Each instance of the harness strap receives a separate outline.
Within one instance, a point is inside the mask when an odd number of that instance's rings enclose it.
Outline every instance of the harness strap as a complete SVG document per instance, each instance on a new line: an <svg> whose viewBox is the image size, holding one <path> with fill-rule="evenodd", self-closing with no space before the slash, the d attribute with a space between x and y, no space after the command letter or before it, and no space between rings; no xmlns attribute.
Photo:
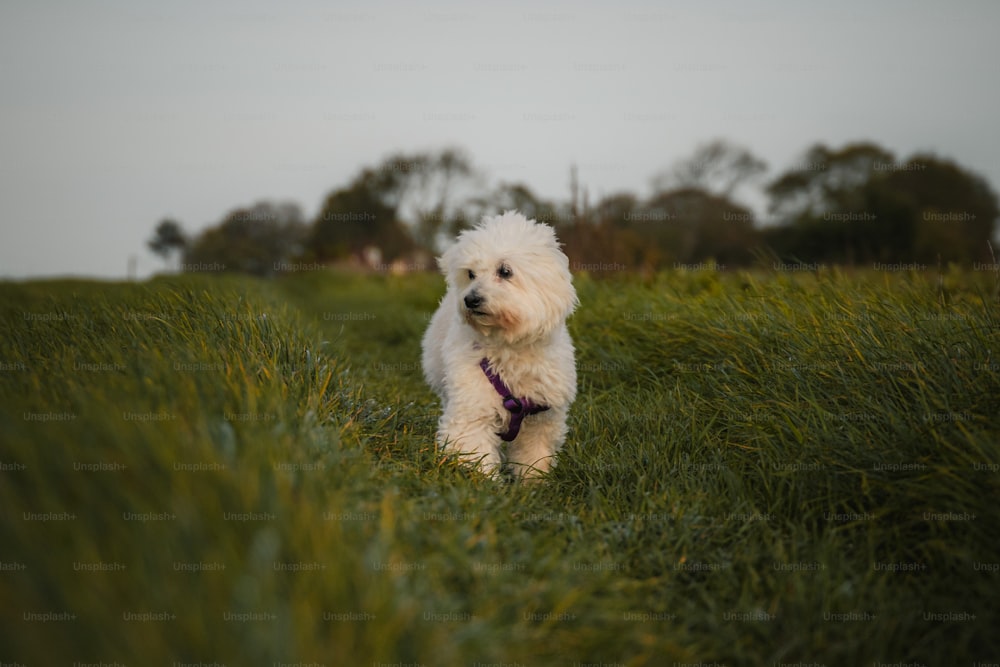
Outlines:
<svg viewBox="0 0 1000 667"><path fill-rule="evenodd" d="M488 359L484 357L480 363L482 370L498 394L501 396L504 408L511 414L508 430L504 433L498 433L502 441L511 442L517 437L524 417L530 415L549 410L549 406L537 405L529 398L525 397L519 398L513 396L510 390L497 373L491 370Z"/></svg>

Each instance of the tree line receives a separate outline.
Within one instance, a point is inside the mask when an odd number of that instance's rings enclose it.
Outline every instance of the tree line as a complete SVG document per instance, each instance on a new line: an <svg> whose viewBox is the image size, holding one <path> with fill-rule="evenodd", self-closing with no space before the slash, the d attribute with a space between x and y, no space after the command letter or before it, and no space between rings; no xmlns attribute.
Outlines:
<svg viewBox="0 0 1000 667"><path fill-rule="evenodd" d="M996 194L985 179L953 161L928 153L917 153L902 159L873 142L855 142L834 149L819 143L809 148L795 164L768 180L766 163L746 149L724 140L714 140L651 179L652 194L645 197L626 191L608 194L593 202L571 167L567 199L559 201L541 198L525 183L490 183L465 152L450 148L434 152L391 155L376 165L362 168L350 182L329 192L315 218L308 221L297 204L264 202L230 211L221 222L190 237L177 220L162 219L148 243L151 250L187 271L224 270L266 276L313 266L343 265L380 270L434 269L433 259L447 239L486 215L514 209L556 228L574 269L596 271L703 267L736 268L767 262L809 267L828 264L865 266L873 263L922 265L995 263L991 245L999 212ZM766 213L758 216L744 198L755 195L766 202Z"/></svg>

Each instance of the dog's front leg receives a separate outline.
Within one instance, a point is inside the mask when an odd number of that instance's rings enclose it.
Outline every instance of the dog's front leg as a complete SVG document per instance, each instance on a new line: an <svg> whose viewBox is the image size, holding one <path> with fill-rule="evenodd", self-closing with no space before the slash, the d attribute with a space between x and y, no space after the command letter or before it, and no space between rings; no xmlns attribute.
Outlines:
<svg viewBox="0 0 1000 667"><path fill-rule="evenodd" d="M476 411L468 406L449 406L445 410L441 418L437 435L437 442L443 450L457 454L463 462L478 466L485 475L494 476L500 471L501 463L500 447L502 442L497 434L497 420L494 414L476 414Z"/></svg>
<svg viewBox="0 0 1000 667"><path fill-rule="evenodd" d="M538 477L549 471L554 462L554 456L564 442L566 433L565 422L565 411L551 410L527 418L523 424L520 432L514 441L510 443L507 458L514 472L519 478L530 479Z"/></svg>

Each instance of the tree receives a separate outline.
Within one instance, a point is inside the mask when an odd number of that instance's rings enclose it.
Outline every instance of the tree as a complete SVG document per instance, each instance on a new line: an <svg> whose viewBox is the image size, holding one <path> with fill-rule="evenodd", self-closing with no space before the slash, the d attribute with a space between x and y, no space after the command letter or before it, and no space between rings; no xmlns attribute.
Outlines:
<svg viewBox="0 0 1000 667"><path fill-rule="evenodd" d="M661 192L670 190L691 189L698 189L730 198L738 187L758 179L767 169L766 163L755 156L747 149L722 139L716 139L698 147L692 156L676 163L673 168L662 173L653 179L654 190Z"/></svg>
<svg viewBox="0 0 1000 667"><path fill-rule="evenodd" d="M171 262L171 256L175 254L179 257L183 256L188 244L188 241L179 223L172 219L167 218L161 221L154 230L154 236L146 242L150 250L161 257L170 266Z"/></svg>
<svg viewBox="0 0 1000 667"><path fill-rule="evenodd" d="M748 263L757 240L752 212L723 195L711 193L700 188L689 187L658 193L645 204L649 223L634 223L646 231L643 236L661 248L666 258L676 263L690 263L713 259L722 264L732 266Z"/></svg>
<svg viewBox="0 0 1000 667"><path fill-rule="evenodd" d="M218 226L204 230L188 248L185 257L185 263L193 272L205 269L247 273L259 276L269 276L284 270L284 266L302 255L304 248L303 243L307 230L300 207L294 204L275 204L268 202L261 202L249 208L242 208L231 211Z"/></svg>
<svg viewBox="0 0 1000 667"><path fill-rule="evenodd" d="M860 208L862 190L882 165L892 165L895 159L892 153L871 142L860 142L847 145L839 150L833 150L820 143L810 148L799 162L769 184L766 189L771 199L771 214L788 221L818 218L829 212L849 212Z"/></svg>
<svg viewBox="0 0 1000 667"><path fill-rule="evenodd" d="M993 261L987 243L992 239L1000 210L996 194L985 179L951 161L930 154L920 153L912 156L904 163L890 170L884 177L885 186L908 204L914 229L913 250L914 259L930 262L940 259L947 261L979 261L988 263Z"/></svg>
<svg viewBox="0 0 1000 667"><path fill-rule="evenodd" d="M443 236L451 236L469 221L470 205L477 191L482 190L482 175L476 170L467 154L456 148L446 148L437 153L397 154L386 159L378 169L389 176L387 192L400 218L408 225L414 240L419 247L434 252Z"/></svg>
<svg viewBox="0 0 1000 667"><path fill-rule="evenodd" d="M386 259L392 259L421 248L433 252L442 235L451 235L468 221L474 208L472 195L481 178L467 156L457 149L445 149L436 153L392 154L376 166L363 169L347 187L336 190L328 196L311 232L309 246L312 253L320 259L338 258L360 253L367 247L378 247Z"/></svg>
<svg viewBox="0 0 1000 667"><path fill-rule="evenodd" d="M371 169L363 169L348 186L331 192L326 199L311 227L307 243L312 257L322 262L353 257L361 259L368 248L378 248L384 260L391 261L402 256L413 248L413 242L409 232L398 219L395 196L390 190L396 186L385 178L385 174Z"/></svg>
<svg viewBox="0 0 1000 667"><path fill-rule="evenodd" d="M996 195L982 178L951 162L921 153L899 162L892 153L871 142L858 142L836 150L818 144L805 154L801 165L785 172L768 185L771 212L783 221L779 227L765 231L768 243L779 254L806 260L855 263L877 261L965 261L988 258L987 240L992 237L998 212Z"/></svg>
<svg viewBox="0 0 1000 667"><path fill-rule="evenodd" d="M471 200L476 203L483 214L496 214L511 210L517 210L530 219L552 225L556 224L566 217L560 214L557 205L553 202L542 198L532 191L529 186L523 183L502 183L484 199L477 199Z"/></svg>
<svg viewBox="0 0 1000 667"><path fill-rule="evenodd" d="M649 246L635 228L634 220L643 216L644 212L637 197L630 192L617 192L602 198L589 210L585 225L572 227L569 231L567 247L580 254L580 262L584 264L605 264L632 268L649 267L655 260L648 256Z"/></svg>

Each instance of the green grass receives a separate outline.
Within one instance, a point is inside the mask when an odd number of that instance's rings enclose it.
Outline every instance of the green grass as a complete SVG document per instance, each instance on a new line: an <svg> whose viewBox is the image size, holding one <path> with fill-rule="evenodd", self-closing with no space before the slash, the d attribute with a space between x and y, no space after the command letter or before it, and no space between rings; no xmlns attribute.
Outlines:
<svg viewBox="0 0 1000 667"><path fill-rule="evenodd" d="M126 285L60 281L0 284L0 507L0 662L38 665L104 662L143 666L178 663L376 665L380 663L532 665L718 663L733 665L997 662L1000 580L1000 307L992 274L856 274L831 271L818 274L666 273L648 280L576 278L582 305L570 322L578 350L579 390L560 463L542 485L512 485L484 478L435 453L432 439L439 407L421 379L418 341L444 288L439 276L372 277L316 273L270 282L189 276Z"/></svg>

